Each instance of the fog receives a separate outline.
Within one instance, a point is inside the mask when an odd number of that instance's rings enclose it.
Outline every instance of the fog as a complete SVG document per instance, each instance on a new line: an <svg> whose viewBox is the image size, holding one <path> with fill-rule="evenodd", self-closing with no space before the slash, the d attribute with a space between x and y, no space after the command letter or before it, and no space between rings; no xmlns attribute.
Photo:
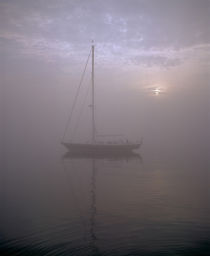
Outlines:
<svg viewBox="0 0 210 256"><path fill-rule="evenodd" d="M208 20L209 14L209 1L134 1L65 1L0 1L0 22L1 122L1 135L4 139L4 147L16 148L17 151L24 151L25 143L43 147L43 144L57 147L62 136L65 125L69 115L84 65L90 50L91 40L95 39L95 58L96 116L97 132L104 134L122 134L129 139L138 140L143 137L145 146L160 149L166 141L170 145L170 150L183 148L187 145L202 152L206 151L206 147L209 136L209 60L210 44ZM88 139L90 129L89 125L90 108L89 95L85 103L87 107L82 116L78 131L74 139L79 140ZM90 69L88 69L83 87L85 91L90 79ZM153 92L157 88L161 92L157 95ZM80 98L81 102L85 99Z"/></svg>
<svg viewBox="0 0 210 256"><path fill-rule="evenodd" d="M210 0L204 0L35 0L0 0L0 176L1 180L0 229L0 253L11 253L25 255L33 251L35 255L88 255L157 255L187 255L192 251L192 255L207 255L210 250L209 241L209 211L210 99ZM103 159L68 159L61 141L85 143L91 140L91 61L90 58L71 121L64 138L62 138L72 110L80 81L93 41L95 46L95 107L97 140L121 140L125 143L144 140L139 152L138 161L114 161L107 162ZM84 240L81 219L86 220L86 236ZM99 137L99 135L123 135L123 136Z"/></svg>

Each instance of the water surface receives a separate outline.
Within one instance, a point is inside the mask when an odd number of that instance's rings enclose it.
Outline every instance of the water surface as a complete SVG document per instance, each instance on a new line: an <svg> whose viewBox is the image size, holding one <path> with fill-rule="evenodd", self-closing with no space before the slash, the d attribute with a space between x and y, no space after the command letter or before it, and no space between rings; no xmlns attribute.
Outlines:
<svg viewBox="0 0 210 256"><path fill-rule="evenodd" d="M28 147L26 152L12 150L11 154L6 154L2 162L1 205L1 236L0 249L1 255L133 255L209 255L210 251L209 185L208 180L209 173L207 157L203 154L194 155L189 148L188 154L181 152L156 151L144 144L137 157L111 158L71 158L65 155L65 149L60 145L49 148L40 145L32 148Z"/></svg>

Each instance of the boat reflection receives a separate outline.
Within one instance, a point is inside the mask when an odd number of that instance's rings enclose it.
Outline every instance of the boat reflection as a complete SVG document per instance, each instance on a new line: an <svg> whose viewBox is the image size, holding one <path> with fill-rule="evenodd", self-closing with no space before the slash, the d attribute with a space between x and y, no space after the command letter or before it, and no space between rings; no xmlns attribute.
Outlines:
<svg viewBox="0 0 210 256"><path fill-rule="evenodd" d="M96 173L97 171L96 166L95 159L92 159L92 166L91 181L90 198L90 236L90 247L92 251L93 255L100 253L96 243L97 239L96 233L95 230L95 225L97 213L96 200Z"/></svg>
<svg viewBox="0 0 210 256"><path fill-rule="evenodd" d="M72 153L68 152L63 155L63 159L89 159L104 160L102 159L109 160L125 160L129 161L130 160L137 159L141 161L142 161L142 158L140 154L133 152L123 153L119 153L119 152L115 154L111 153L91 153L93 152L87 153Z"/></svg>
<svg viewBox="0 0 210 256"><path fill-rule="evenodd" d="M96 182L97 184L97 174L99 170L99 165L96 163L101 161L99 160L118 161L124 161L124 160L128 161L137 160L141 163L142 163L142 158L140 154L132 152L120 154L111 154L105 153L107 154L85 153L87 154L81 153L75 153L73 154L69 152L68 152L63 156L63 160L69 159L70 161L76 159L81 160L89 160L87 161L91 163L90 184L89 195L89 215L88 219L89 225L88 231L89 235L88 234L89 240L88 247L91 252L91 255L100 255L100 251L98 246L97 243L98 240L96 232L97 207L97 202L96 197L97 187Z"/></svg>

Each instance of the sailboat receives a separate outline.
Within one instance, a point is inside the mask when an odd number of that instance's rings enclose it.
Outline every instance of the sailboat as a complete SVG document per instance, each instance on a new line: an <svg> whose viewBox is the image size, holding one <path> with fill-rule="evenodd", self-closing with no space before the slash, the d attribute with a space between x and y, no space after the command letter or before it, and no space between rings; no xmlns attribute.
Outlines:
<svg viewBox="0 0 210 256"><path fill-rule="evenodd" d="M92 86L91 101L92 101L90 106L91 108L92 134L92 139L90 143L79 143L64 141L62 141L62 143L68 150L70 154L81 154L98 155L102 155L106 154L111 155L116 155L129 154L133 152L133 150L139 149L143 141L135 143L130 142L127 140L124 142L117 143L115 142L97 142L96 135L95 114L95 96L94 91L95 87L94 74L94 56L95 46L93 42L91 48L92 64L91 80Z"/></svg>

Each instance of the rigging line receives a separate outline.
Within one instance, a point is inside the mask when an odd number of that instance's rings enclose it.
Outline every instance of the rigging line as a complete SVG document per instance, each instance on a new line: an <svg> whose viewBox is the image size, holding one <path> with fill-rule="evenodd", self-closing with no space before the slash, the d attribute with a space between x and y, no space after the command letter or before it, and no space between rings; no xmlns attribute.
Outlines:
<svg viewBox="0 0 210 256"><path fill-rule="evenodd" d="M84 79L85 74L89 60L90 59L91 51L90 52L87 59L84 70L83 71L79 84L78 88L77 89L75 97L73 103L69 118L68 119L64 130L64 134L63 134L61 142L64 142L64 139L66 135L68 128L70 125L72 118L74 109L76 105L77 99L79 95L79 93L82 83Z"/></svg>
<svg viewBox="0 0 210 256"><path fill-rule="evenodd" d="M80 110L79 116L77 122L75 126L72 134L75 135L77 130L78 130L78 128L82 115L84 111L85 104L87 99L87 97L89 93L91 86L90 85L92 84L90 84L87 89L86 92L82 106Z"/></svg>

